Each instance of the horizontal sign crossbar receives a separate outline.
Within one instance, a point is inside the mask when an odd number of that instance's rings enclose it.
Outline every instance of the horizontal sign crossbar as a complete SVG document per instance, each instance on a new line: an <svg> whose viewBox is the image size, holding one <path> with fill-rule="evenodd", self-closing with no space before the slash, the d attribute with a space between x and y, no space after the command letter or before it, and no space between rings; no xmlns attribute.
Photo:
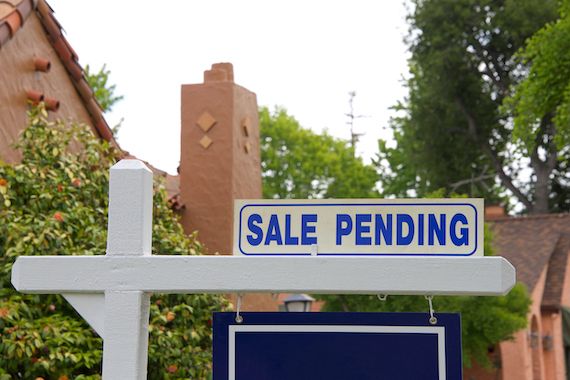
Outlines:
<svg viewBox="0 0 570 380"><path fill-rule="evenodd" d="M437 257L362 257L358 259L343 257L254 257L210 256L154 256L51 256L19 257L14 265L12 281L16 289L25 293L94 293L112 290L175 293L227 293L270 292L349 294L379 294L486 295L504 295L515 285L515 269L508 261L500 257L445 258Z"/></svg>

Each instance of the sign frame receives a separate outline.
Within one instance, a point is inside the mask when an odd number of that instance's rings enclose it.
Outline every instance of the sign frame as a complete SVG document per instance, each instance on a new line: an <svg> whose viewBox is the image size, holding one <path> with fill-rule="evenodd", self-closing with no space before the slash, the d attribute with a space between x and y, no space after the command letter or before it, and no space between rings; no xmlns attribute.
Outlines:
<svg viewBox="0 0 570 380"><path fill-rule="evenodd" d="M477 198L410 199L371 199L289 199L267 200L262 199L252 200L239 199L234 201L234 255L247 256L365 256L390 257L400 256L423 257L475 257L484 256L484 200ZM469 221L474 225L471 229L476 235L472 237L473 247L470 252L460 253L443 252L448 247L443 247L439 252L433 249L429 244L425 243L426 249L422 252L411 252L410 248L397 251L390 252L386 245L373 252L366 252L366 248L361 249L352 247L353 251L348 249L343 252L343 244L339 251L325 250L320 244L308 245L293 252L287 249L290 245L284 244L280 247L271 244L260 252L253 252L247 241L245 227L248 223L245 215L247 208L266 213L268 208L279 218L287 217L287 210L292 210L296 208L304 208L317 215L325 208L329 210L334 208L341 210L349 208L356 209L361 208L368 211L374 208L393 209L401 209L405 212L418 212L422 209L450 209L459 207L466 209L473 213L473 217ZM367 233L372 234L371 227L366 225ZM412 243L412 250L417 248ZM330 233L330 225L326 232ZM330 240L326 245L331 246ZM319 233L313 229L313 233ZM421 222L427 224L426 220Z"/></svg>
<svg viewBox="0 0 570 380"><path fill-rule="evenodd" d="M283 334L321 334L321 339L331 337L323 334L352 335L351 339L366 339L362 342L370 342L370 334L377 334L379 339L393 339L398 334L408 342L411 336L422 339L430 333L437 336L437 375L436 380L462 379L461 323L459 314L436 313L438 321L435 325L429 324L429 313L353 313L337 312L315 313L288 313L258 312L240 313L243 318L243 323L235 323L235 313L227 312L214 314L213 326L214 330L213 347L213 380L241 380L238 366L248 366L239 363L240 357L237 353L239 334L250 334L250 342L265 342ZM269 368L274 364L276 369L283 365L282 361L289 361L299 364L299 352L291 352L291 358L281 357L276 363L263 359L264 367ZM308 355L307 360L319 365L319 352L303 352L302 356ZM243 354L240 356L248 363L262 360L251 355L249 350L249 356ZM347 367L339 367L338 371L351 371L353 363L347 363ZM396 378L393 371L398 371L398 368L385 368L392 378ZM268 347L261 344L262 356L268 351ZM418 362L426 359L415 356L410 360ZM372 348L380 352L384 349L378 344ZM277 350L286 351L277 341ZM247 343L255 350L258 344ZM258 340L264 334L268 334L264 340ZM273 373L270 378L278 378ZM347 351L344 345L341 350ZM331 351L324 355L331 355Z"/></svg>

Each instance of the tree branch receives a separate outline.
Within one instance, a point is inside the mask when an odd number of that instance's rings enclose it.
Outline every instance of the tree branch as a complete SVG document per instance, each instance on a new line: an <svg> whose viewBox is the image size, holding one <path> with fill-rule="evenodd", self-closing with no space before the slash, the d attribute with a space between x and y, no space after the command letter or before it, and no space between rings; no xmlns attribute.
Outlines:
<svg viewBox="0 0 570 380"><path fill-rule="evenodd" d="M468 128L469 133L473 139L482 149L486 155L490 158L494 168L502 184L513 193L513 194L528 210L532 210L533 205L526 195L525 195L514 185L513 180L504 170L502 160L492 148L487 140L479 137L477 129L477 124L473 116L469 112L460 98L456 97L456 103L467 120Z"/></svg>
<svg viewBox="0 0 570 380"><path fill-rule="evenodd" d="M477 51L479 56L485 65L486 70L482 72L484 74L492 80L492 81L497 87L501 93L502 98L508 91L509 83L505 83L509 73L505 72L503 76L499 69L500 67L499 63L494 55L490 53L490 49L486 49L475 37L470 39L474 47L475 51ZM487 55L484 54L485 49L487 51Z"/></svg>
<svg viewBox="0 0 570 380"><path fill-rule="evenodd" d="M530 155L531 164L535 170L539 168L548 172L548 176L553 171L556 166L558 158L558 150L554 141L554 137L556 133L556 129L552 121L552 114L547 114L541 120L540 125L535 138L535 145ZM546 156L544 160L540 159L538 151L543 141L545 135L547 138L547 143L545 148Z"/></svg>
<svg viewBox="0 0 570 380"><path fill-rule="evenodd" d="M452 192L456 190L460 186L468 184L477 182L481 182L488 179L494 178L496 176L493 174L483 174L479 176L474 178L473 178L461 180L454 183L450 184Z"/></svg>

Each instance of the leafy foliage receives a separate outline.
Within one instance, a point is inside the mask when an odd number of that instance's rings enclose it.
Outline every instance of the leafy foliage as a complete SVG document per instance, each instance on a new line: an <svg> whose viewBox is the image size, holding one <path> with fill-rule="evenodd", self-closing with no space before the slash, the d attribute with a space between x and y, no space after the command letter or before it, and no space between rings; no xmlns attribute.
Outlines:
<svg viewBox="0 0 570 380"><path fill-rule="evenodd" d="M298 122L283 109L278 108L271 114L267 108L262 108L260 112L262 173L263 177L263 194L265 198L332 198L355 197L365 198L379 196L376 189L377 175L374 167L363 163L362 159L354 156L354 151L346 141L336 139L326 133L317 134L300 126Z"/></svg>
<svg viewBox="0 0 570 380"><path fill-rule="evenodd" d="M95 139L88 127L81 125L65 125L61 122L49 122L44 107L40 106L29 111L29 125L23 133L18 145L23 155L22 163L11 166L0 166L0 246L0 369L0 379L26 379L39 377L46 379L100 379L102 341L95 333L60 296L20 295L10 286L10 272L14 259L21 255L93 255L105 253L109 168L119 157L120 153L106 142ZM156 295L152 297L149 354L149 379L208 378L211 366L211 311L225 310L229 305L223 297L210 295ZM187 238L169 206L163 182L156 180L154 187L153 234L153 251L163 254L199 254L202 248L193 235Z"/></svg>
<svg viewBox="0 0 570 380"><path fill-rule="evenodd" d="M119 101L123 99L123 96L115 96L116 85L112 85L108 82L109 80L110 70L107 69L105 63L102 68L97 72L92 72L89 65L85 65L85 72L87 81L94 93L95 98L96 98L105 113L106 112L111 111L113 106Z"/></svg>
<svg viewBox="0 0 570 380"><path fill-rule="evenodd" d="M560 18L548 24L529 39L525 47L520 52L518 56L522 64L528 67L528 74L515 88L514 93L505 100L505 111L512 113L514 122L513 136L521 149L531 152L544 145L544 136L548 137L547 148L558 154L559 158L554 171L554 182L550 208L557 211L570 209L570 202L567 190L570 186L570 178L568 174L570 136L570 1L565 0L560 3ZM556 144L556 150L548 146Z"/></svg>
<svg viewBox="0 0 570 380"><path fill-rule="evenodd" d="M488 357L488 350L499 342L512 338L513 333L527 326L526 316L529 308L529 299L523 285L517 284L511 291L508 296L495 297L437 296L433 299L436 318L438 312L461 312L463 358L464 364L470 367L474 359L480 364L488 367L492 364ZM324 311L392 312L425 312L428 319L428 304L424 296L388 296L386 301L381 301L375 296L350 296L324 297L327 302Z"/></svg>
<svg viewBox="0 0 570 380"><path fill-rule="evenodd" d="M277 109L272 116L267 109L262 109L260 115L262 134L262 159L264 196L271 198L361 197L376 196L371 190L376 180L375 172L352 155L352 151L341 141L336 140L327 135L317 135L300 127L297 121L283 110ZM473 358L480 363L490 365L487 355L488 348L503 340L508 339L513 333L526 326L526 317L529 307L530 301L522 285L518 285L506 297L435 297L437 311L462 312L464 359L466 364L470 364ZM388 302L382 302L373 296L323 295L318 297L326 302L324 311L416 311L423 312L427 310L427 302L423 297L403 296L388 297ZM491 254L491 231L486 229L485 253ZM446 195L443 190L423 195L431 197L442 197ZM349 182L352 186L332 187L337 182ZM355 165L358 169L351 173L346 171L354 170L350 165ZM337 161L354 160L352 164Z"/></svg>
<svg viewBox="0 0 570 380"><path fill-rule="evenodd" d="M506 296L494 297L450 296L435 296L433 300L436 318L438 312L461 312L463 360L466 366L471 366L473 360L484 366L488 367L492 365L488 355L489 348L493 347L498 343L512 338L513 334L527 325L527 316L530 305L530 299L524 286L519 283ZM324 311L395 312L428 312L428 304L423 296L388 296L386 301L380 301L377 296L367 295L325 295L318 297L326 301ZM485 226L485 255L492 255L492 232Z"/></svg>
<svg viewBox="0 0 570 380"><path fill-rule="evenodd" d="M86 64L85 71L86 80L93 91L94 96L104 112L110 112L115 104L124 98L122 95L115 95L116 85L109 83L110 70L107 70L105 63L102 68L97 72L91 72L90 66ZM111 128L116 140L118 138L118 133L122 125L123 119L117 124Z"/></svg>
<svg viewBox="0 0 570 380"><path fill-rule="evenodd" d="M3 290L0 300L0 330L2 334L2 341L0 345L1 359L0 379L24 379L40 377L47 378L61 378L72 374L87 373L94 373L91 371L85 372L85 369L100 369L101 353L101 340L88 330L85 325L73 316L63 314L57 310L56 304L50 304L42 303L38 296L22 296L14 294L10 291ZM98 375L83 375L81 379L99 379Z"/></svg>
<svg viewBox="0 0 570 380"><path fill-rule="evenodd" d="M554 123L561 134L557 135L559 148L565 147L570 140L570 0L562 1L560 10L561 18L554 22L550 23L533 35L519 55L523 63L529 66L528 75L518 84L516 91L510 99L515 112L514 125L515 136L526 144L528 149L532 149L538 133L537 129L540 125L540 120L550 115L553 119Z"/></svg>
<svg viewBox="0 0 570 380"><path fill-rule="evenodd" d="M396 145L391 147L386 141L380 140L378 158L376 162L379 169L383 191L385 195L404 197L411 196L421 197L439 189L446 189L444 196L454 192L468 193L471 197L486 197L488 201L498 201L500 197L492 173L491 164L487 157L474 147L471 137L459 128L464 122L464 118L460 113L441 100L438 89L430 86L429 80L418 73L409 80L408 85L410 90L408 103L394 107L400 115L390 120ZM472 178L481 178L476 181L467 181Z"/></svg>
<svg viewBox="0 0 570 380"><path fill-rule="evenodd" d="M391 122L397 147L391 147L381 141L379 161L383 187L387 194L406 194L413 190L419 196L439 188L484 197L495 203L507 191L530 212L547 212L556 153L547 142L553 132L546 127L541 139L534 144L545 152L543 156L535 154L536 149L524 152L513 150L511 115L502 111L503 101L510 93L512 87L525 77L526 67L515 59L515 54L536 31L556 17L556 1L514 0L493 1L489 0L416 0L409 16L410 30L408 39L411 55L408 99L397 107L399 113ZM533 176L529 182L518 174L528 168L532 170Z"/></svg>

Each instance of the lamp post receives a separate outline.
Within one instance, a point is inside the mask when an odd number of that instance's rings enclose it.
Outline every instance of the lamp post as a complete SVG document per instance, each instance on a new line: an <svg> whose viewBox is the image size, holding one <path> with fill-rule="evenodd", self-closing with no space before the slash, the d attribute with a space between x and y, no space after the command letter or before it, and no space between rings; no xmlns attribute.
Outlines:
<svg viewBox="0 0 570 380"><path fill-rule="evenodd" d="M285 311L290 312L308 312L311 310L311 306L315 299L310 296L306 294L293 294L289 296L284 300Z"/></svg>

